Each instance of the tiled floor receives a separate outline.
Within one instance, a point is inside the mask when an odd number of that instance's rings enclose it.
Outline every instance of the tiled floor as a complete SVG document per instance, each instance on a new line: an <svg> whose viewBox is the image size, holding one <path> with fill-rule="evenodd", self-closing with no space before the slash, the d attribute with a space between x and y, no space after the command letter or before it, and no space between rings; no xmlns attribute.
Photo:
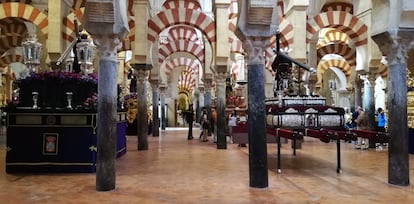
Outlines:
<svg viewBox="0 0 414 204"><path fill-rule="evenodd" d="M355 150L350 143L342 143L342 174L336 174L336 145L332 143L326 144L313 139L306 138L301 150L297 150L297 155L293 156L290 144L284 144L282 150L282 174L276 174L276 152L275 145L268 145L269 187L264 189L250 188L249 183L248 148L241 148L234 144L228 144L228 150L217 150L215 144L210 141L205 143L196 140L186 141L186 130L169 130L161 133L160 137L149 137L149 151L136 151L137 142L136 137L128 136L128 153L117 160L116 189L108 192L96 192L95 187L95 174L91 173L69 174L36 174L14 175L5 173L5 155L4 134L0 140L2 147L0 151L0 203L24 204L29 203L72 203L76 204L87 203L191 203L212 204L275 203L279 204L290 203L395 203L414 203L414 189L411 185L407 187L394 186L387 183L387 169L388 152L384 150L376 150L372 149L367 151ZM414 155L410 155L410 163L414 162ZM410 174L413 179L414 168L411 168ZM199 130L194 130L196 136Z"/></svg>

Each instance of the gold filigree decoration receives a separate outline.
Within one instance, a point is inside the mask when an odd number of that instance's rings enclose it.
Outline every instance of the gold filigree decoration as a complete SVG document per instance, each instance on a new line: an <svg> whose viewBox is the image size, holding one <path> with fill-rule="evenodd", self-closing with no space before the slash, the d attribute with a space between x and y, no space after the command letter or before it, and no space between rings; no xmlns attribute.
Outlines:
<svg viewBox="0 0 414 204"><path fill-rule="evenodd" d="M127 119L129 123L133 123L137 115L138 109L137 99L133 98L129 98L127 101L127 105L128 109L127 114Z"/></svg>

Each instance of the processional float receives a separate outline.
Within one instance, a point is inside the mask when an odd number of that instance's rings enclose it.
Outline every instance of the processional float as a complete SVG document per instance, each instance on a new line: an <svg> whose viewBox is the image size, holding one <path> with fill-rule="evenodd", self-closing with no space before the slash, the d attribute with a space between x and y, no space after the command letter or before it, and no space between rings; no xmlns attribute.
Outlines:
<svg viewBox="0 0 414 204"><path fill-rule="evenodd" d="M297 61L281 51L279 45L280 33L276 34L276 48L274 51L277 56L272 64L272 68L276 72L274 86L274 97L266 100L266 135L268 143L277 143L277 163L278 173L281 173L281 157L280 153L281 145L281 138L289 139L293 141L293 154L296 155L296 141L301 141L305 136L316 138L323 142L328 143L332 141L336 142L337 146L337 173L341 173L340 144L341 140L348 141L355 140L359 137L365 138L380 143L386 143L390 140L387 133L373 131L353 130L349 130L345 128L345 110L341 107L335 107L326 105L326 98L319 96L311 96L304 93L306 89L303 85L304 81L300 77L301 70L298 71L297 76L293 76L292 71L292 63L297 65L299 68L308 72L315 72L314 68ZM243 135L247 141L247 124L242 124L240 128L235 128L233 133L237 144L237 136Z"/></svg>

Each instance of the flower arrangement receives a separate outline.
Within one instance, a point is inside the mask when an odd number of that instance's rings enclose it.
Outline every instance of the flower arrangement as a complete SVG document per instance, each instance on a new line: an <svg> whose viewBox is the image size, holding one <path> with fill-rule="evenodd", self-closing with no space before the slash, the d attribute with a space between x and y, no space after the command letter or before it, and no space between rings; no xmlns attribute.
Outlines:
<svg viewBox="0 0 414 204"><path fill-rule="evenodd" d="M57 71L43 71L36 73L32 73L25 78L16 80L16 84L18 87L18 92L19 100L13 104L14 106L29 107L33 106L32 96L32 92L35 91L39 93L39 107L41 108L45 107L50 108L65 108L67 104L66 92L73 92L73 97L72 104L75 108L75 109L84 107L84 103L87 98L92 96L97 93L98 76L94 73L87 75L77 73Z"/></svg>
<svg viewBox="0 0 414 204"><path fill-rule="evenodd" d="M84 101L83 106L85 109L96 110L97 108L97 95L98 94L94 93Z"/></svg>

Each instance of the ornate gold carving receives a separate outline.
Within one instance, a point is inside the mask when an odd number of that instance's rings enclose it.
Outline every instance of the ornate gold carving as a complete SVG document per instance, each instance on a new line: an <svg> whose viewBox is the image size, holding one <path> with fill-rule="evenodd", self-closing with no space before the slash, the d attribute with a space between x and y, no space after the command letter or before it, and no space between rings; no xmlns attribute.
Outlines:
<svg viewBox="0 0 414 204"><path fill-rule="evenodd" d="M414 92L407 92L407 119L408 127L410 128L414 128Z"/></svg>

